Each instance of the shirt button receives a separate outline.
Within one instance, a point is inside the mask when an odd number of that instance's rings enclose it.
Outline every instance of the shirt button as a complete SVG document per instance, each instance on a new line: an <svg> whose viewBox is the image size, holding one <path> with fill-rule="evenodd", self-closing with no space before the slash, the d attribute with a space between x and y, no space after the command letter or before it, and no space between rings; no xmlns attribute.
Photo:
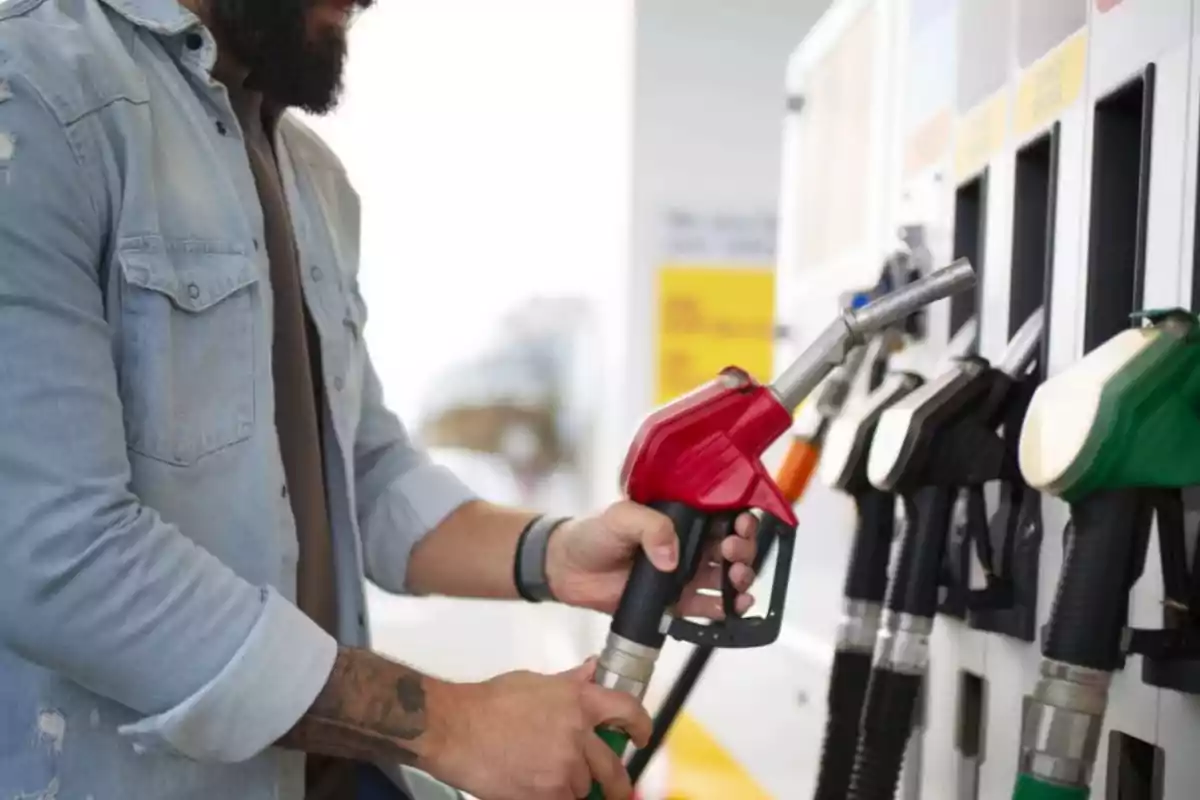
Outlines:
<svg viewBox="0 0 1200 800"><path fill-rule="evenodd" d="M228 129L224 122L220 121L216 121L216 129L220 136L226 136L228 132Z"/></svg>
<svg viewBox="0 0 1200 800"><path fill-rule="evenodd" d="M203 47L203 37L198 33L193 33L187 34L186 41L186 45L189 49L194 51L199 50Z"/></svg>
<svg viewBox="0 0 1200 800"><path fill-rule="evenodd" d="M344 387L344 382L343 378L339 376L334 379L334 386L337 391L342 391Z"/></svg>
<svg viewBox="0 0 1200 800"><path fill-rule="evenodd" d="M318 266L313 266L311 270L311 276L314 281L320 281L323 277L323 273L322 269Z"/></svg>
<svg viewBox="0 0 1200 800"><path fill-rule="evenodd" d="M288 489L286 484L281 486L280 494L281 498L288 498Z"/></svg>
<svg viewBox="0 0 1200 800"><path fill-rule="evenodd" d="M197 284L193 283L189 283L187 289L189 297L194 300L200 298L200 290Z"/></svg>
<svg viewBox="0 0 1200 800"><path fill-rule="evenodd" d="M255 238L253 241L253 246L256 252L261 249L261 244L259 239Z"/></svg>

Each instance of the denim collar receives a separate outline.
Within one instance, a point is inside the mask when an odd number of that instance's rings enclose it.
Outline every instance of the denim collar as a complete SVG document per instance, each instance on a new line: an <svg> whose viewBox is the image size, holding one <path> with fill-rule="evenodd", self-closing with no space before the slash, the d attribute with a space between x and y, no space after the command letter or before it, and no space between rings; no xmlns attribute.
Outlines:
<svg viewBox="0 0 1200 800"><path fill-rule="evenodd" d="M200 24L198 17L176 0L100 0L116 12L136 25L163 35L176 35Z"/></svg>

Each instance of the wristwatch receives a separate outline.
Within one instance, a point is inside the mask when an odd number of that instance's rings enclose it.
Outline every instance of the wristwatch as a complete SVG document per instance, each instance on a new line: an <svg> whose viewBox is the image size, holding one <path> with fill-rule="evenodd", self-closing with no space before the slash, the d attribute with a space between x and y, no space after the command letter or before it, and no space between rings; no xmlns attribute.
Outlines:
<svg viewBox="0 0 1200 800"><path fill-rule="evenodd" d="M569 518L553 518L540 514L528 523L518 539L514 561L514 584L519 595L529 602L551 601L555 599L550 589L546 571L546 560L550 535Z"/></svg>

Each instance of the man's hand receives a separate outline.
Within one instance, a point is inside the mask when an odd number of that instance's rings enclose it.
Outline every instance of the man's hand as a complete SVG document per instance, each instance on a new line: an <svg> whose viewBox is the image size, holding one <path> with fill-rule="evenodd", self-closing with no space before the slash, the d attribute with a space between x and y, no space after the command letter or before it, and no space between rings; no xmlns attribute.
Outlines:
<svg viewBox="0 0 1200 800"><path fill-rule="evenodd" d="M594 780L602 786L607 800L629 800L633 791L623 763L593 730L602 725L627 732L638 747L647 744L652 723L644 707L631 695L594 685L595 660L558 676L515 671L481 683L449 683L433 679L367 650L343 648L327 684L307 714L277 744L309 753L367 762L416 766L441 781L485 800L576 800L587 796Z"/></svg>
<svg viewBox="0 0 1200 800"><path fill-rule="evenodd" d="M557 676L515 671L479 684L442 684L430 694L430 735L427 753L417 765L442 781L484 800L576 800L587 796L593 780L601 784L606 800L627 800L633 796L631 782L621 761L593 730L598 726L612 726L628 732L637 746L645 745L651 731L651 720L641 704L629 694L593 685L594 661Z"/></svg>
<svg viewBox="0 0 1200 800"><path fill-rule="evenodd" d="M643 547L650 561L661 570L674 571L679 557L679 542L670 519L657 511L628 500L613 505L599 515L566 522L550 536L547 555L547 576L551 591L560 602L610 613L615 611L638 549ZM700 590L721 589L721 559L732 561L731 579L740 594L735 607L743 614L754 602L747 592L754 581L753 562L756 550L757 521L751 514L744 514L735 521L735 534L712 543L695 577L685 590L676 609L681 616L721 619L724 615L720 596L702 594Z"/></svg>

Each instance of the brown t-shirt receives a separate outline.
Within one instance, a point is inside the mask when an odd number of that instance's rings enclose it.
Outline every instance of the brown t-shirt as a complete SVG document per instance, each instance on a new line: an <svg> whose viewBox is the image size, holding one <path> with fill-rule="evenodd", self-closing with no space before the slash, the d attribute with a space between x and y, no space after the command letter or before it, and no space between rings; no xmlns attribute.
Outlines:
<svg viewBox="0 0 1200 800"><path fill-rule="evenodd" d="M245 144L263 212L264 231L274 309L272 359L276 406L275 420L287 487L298 535L297 606L335 637L337 612L331 528L324 482L321 410L323 403L319 341L303 297L296 240L273 145L274 123L279 116L265 106L262 95L219 66L214 74L225 83L245 138ZM355 797L355 764L346 761L308 756L306 800L338 800Z"/></svg>

